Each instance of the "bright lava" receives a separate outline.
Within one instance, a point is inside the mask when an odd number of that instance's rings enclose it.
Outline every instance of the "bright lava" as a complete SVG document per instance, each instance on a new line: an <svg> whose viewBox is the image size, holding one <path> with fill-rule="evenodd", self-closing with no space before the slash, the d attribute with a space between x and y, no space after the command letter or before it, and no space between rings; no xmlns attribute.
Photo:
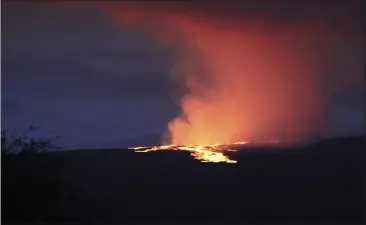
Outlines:
<svg viewBox="0 0 366 225"><path fill-rule="evenodd" d="M220 163L237 163L237 160L232 160L223 154L225 152L236 152L237 150L229 148L230 146L247 144L249 142L244 141L238 142L231 144L224 144L202 145L169 145L153 146L149 146L133 147L128 149L134 150L136 152L147 152L168 150L177 151L186 151L191 152L191 156L198 160L202 162Z"/></svg>

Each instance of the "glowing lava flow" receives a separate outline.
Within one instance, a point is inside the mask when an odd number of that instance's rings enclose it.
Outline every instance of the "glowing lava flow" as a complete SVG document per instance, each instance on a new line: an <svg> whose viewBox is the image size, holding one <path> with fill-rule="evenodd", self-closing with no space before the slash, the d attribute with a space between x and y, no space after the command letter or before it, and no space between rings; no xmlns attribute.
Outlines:
<svg viewBox="0 0 366 225"><path fill-rule="evenodd" d="M242 145L248 142L237 142L232 144L225 144L203 145L172 145L152 146L136 147L128 148L137 152L147 152L168 150L179 151L186 151L191 152L191 156L198 160L202 162L206 162L219 163L219 162L226 163L237 163L237 161L229 159L228 157L223 154L223 152L236 152L237 150L229 148L230 146L237 145Z"/></svg>

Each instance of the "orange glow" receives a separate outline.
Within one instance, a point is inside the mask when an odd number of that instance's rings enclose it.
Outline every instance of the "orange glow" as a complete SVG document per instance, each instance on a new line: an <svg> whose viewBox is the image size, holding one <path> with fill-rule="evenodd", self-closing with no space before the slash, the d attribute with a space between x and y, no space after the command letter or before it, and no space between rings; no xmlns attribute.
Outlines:
<svg viewBox="0 0 366 225"><path fill-rule="evenodd" d="M166 151L170 150L173 151L186 151L191 152L191 156L198 160L202 162L221 163L237 163L237 161L229 159L228 157L224 155L224 152L234 152L238 151L229 147L235 145L243 145L249 142L236 142L238 143L229 144L195 145L192 144L188 145L169 145L138 147L133 147L128 149L133 150L136 152L141 152Z"/></svg>
<svg viewBox="0 0 366 225"><path fill-rule="evenodd" d="M317 130L321 116L321 96L317 84L316 55L314 51L314 39L306 24L290 24L282 25L269 21L243 19L235 21L231 20L209 19L185 8L174 7L170 5L151 6L131 5L126 4L122 7L110 7L106 8L116 19L126 25L142 28L157 39L163 47L179 46L174 53L172 72L173 81L178 83L183 92L178 101L182 112L168 123L167 136L162 143L185 146L220 143L234 143L244 139L255 140L277 138L291 140L297 140L313 134Z"/></svg>

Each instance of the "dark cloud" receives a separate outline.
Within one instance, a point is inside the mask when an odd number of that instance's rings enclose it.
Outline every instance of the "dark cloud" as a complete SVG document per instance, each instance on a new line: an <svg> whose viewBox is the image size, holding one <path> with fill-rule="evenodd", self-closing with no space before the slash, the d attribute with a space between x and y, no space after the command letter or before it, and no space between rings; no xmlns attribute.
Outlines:
<svg viewBox="0 0 366 225"><path fill-rule="evenodd" d="M87 7L75 9L60 10L42 6L36 3L24 3L22 4L4 4L2 18L2 123L4 128L23 129L35 121L45 131L65 136L64 143L65 147L101 146L105 143L142 132L161 132L168 120L174 113L174 107L170 106L168 83L169 68L161 55L160 49L144 35L135 30L117 26L109 16L99 10Z"/></svg>

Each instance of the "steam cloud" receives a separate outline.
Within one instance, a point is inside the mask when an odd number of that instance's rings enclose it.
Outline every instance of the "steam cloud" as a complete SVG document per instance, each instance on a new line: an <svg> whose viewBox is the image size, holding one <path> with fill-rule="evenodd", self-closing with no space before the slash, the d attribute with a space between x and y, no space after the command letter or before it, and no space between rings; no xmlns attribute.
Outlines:
<svg viewBox="0 0 366 225"><path fill-rule="evenodd" d="M201 14L196 11L179 6L165 4L152 6L126 5L120 7L110 6L106 8L110 14L123 23L142 28L154 36L166 47L174 47L175 51L172 72L172 77L180 86L182 93L178 102L182 112L168 124L168 136L164 142L179 144L204 144L227 143L250 139L279 139L300 140L319 133L323 122L325 97L320 88L321 82L320 75L324 68L319 64L326 51L319 54L319 46L324 45L327 35L333 35L327 24L311 21L305 21L299 18L293 22L281 22L265 16L232 19Z"/></svg>
<svg viewBox="0 0 366 225"><path fill-rule="evenodd" d="M179 3L145 4L127 4L113 3L97 5L123 24L144 30L155 37L163 47L174 50L172 68L172 79L179 85L173 91L173 95L178 95L181 113L168 124L168 132L163 142L177 144L204 144L227 143L245 140L270 139L302 140L322 133L327 122L324 118L329 104L334 95L354 88L364 93L364 88L358 85L364 83L362 62L356 62L364 56L359 50L363 44L361 32L362 11L358 1L341 1L331 6L321 2L316 5L312 2L299 4L283 1L273 4L269 1L265 3L236 5L211 4L208 9L208 5ZM346 52L341 49L347 49L357 59L345 57Z"/></svg>

